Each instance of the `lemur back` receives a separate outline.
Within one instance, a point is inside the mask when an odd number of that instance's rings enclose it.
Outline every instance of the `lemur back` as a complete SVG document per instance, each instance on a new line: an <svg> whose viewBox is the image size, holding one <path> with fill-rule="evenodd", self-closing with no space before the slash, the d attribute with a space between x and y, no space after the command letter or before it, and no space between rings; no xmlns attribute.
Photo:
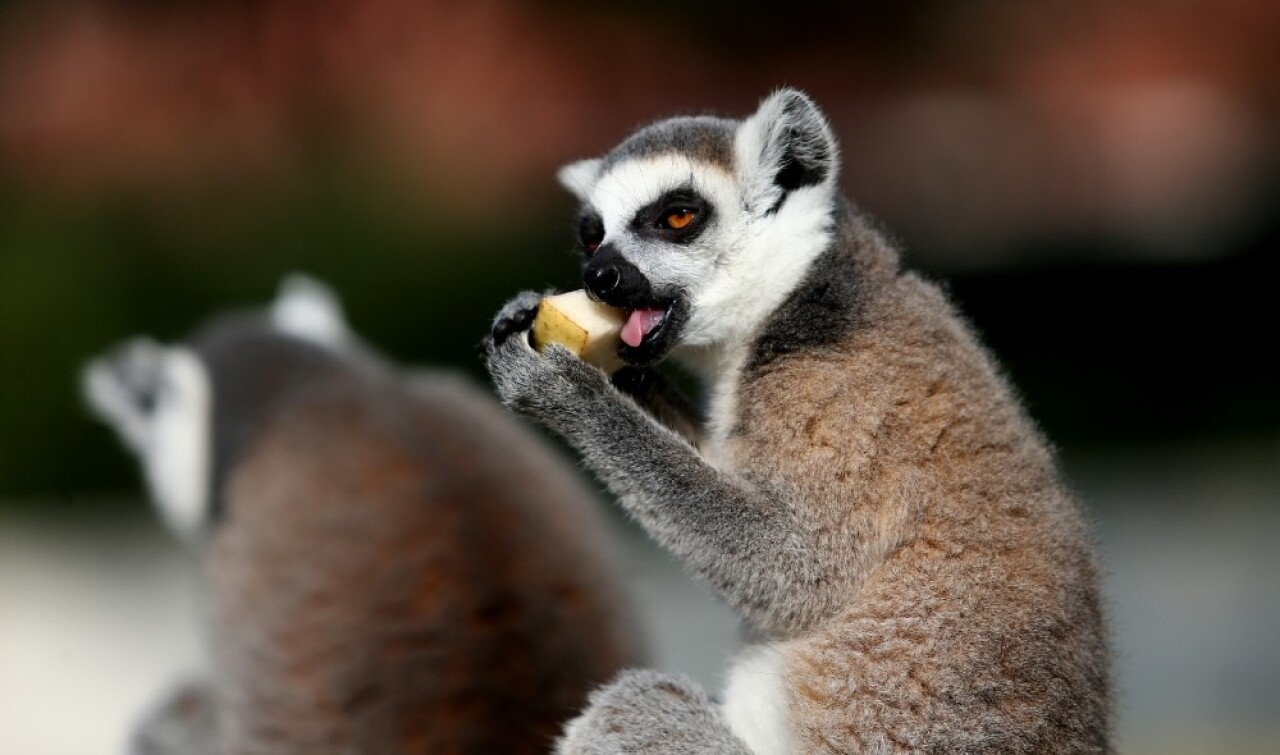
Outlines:
<svg viewBox="0 0 1280 755"><path fill-rule="evenodd" d="M209 495L201 528L189 534L200 556L207 593L210 678L182 692L138 736L140 752L191 752L176 721L188 717L210 753L416 753L545 752L562 722L582 704L589 689L640 658L636 637L588 490L558 456L461 377L435 372L402 373L353 344L318 344L251 317L217 320L188 343L209 386ZM100 391L113 373L125 393L141 367L126 352L96 363Z"/></svg>
<svg viewBox="0 0 1280 755"><path fill-rule="evenodd" d="M627 312L619 356L630 365L610 378L553 345L540 354L530 349L525 331L534 293L520 294L497 314L489 343L488 364L503 402L563 435L639 524L720 594L759 637L732 665L719 703L685 678L652 672L630 673L600 690L560 740L560 753L674 753L1107 752L1109 745L1109 656L1086 520L1061 479L1051 451L989 355L939 288L901 266L896 249L866 217L837 194L838 148L824 117L805 95L784 89L744 121L679 117L644 128L604 157L566 166L560 180L582 200L583 284L595 297ZM709 402L699 413L651 366L669 356L682 360L702 376Z"/></svg>

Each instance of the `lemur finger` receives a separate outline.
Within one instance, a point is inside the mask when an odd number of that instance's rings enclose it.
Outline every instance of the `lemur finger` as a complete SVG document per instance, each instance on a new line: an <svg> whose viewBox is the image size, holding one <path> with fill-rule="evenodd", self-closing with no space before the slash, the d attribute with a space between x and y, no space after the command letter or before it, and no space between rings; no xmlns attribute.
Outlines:
<svg viewBox="0 0 1280 755"><path fill-rule="evenodd" d="M541 300L552 293L527 290L516 295L503 306L495 317L491 331L491 336L496 346L500 345L513 334L531 328Z"/></svg>
<svg viewBox="0 0 1280 755"><path fill-rule="evenodd" d="M502 345L511 335L528 330L532 325L538 309L536 307L518 312L514 316L499 318L493 325L491 337L496 345Z"/></svg>
<svg viewBox="0 0 1280 755"><path fill-rule="evenodd" d="M603 388L608 378L602 370L586 362L563 346L559 344L552 343L545 346L541 355L550 365L556 374L568 381L579 389L588 388L592 389Z"/></svg>

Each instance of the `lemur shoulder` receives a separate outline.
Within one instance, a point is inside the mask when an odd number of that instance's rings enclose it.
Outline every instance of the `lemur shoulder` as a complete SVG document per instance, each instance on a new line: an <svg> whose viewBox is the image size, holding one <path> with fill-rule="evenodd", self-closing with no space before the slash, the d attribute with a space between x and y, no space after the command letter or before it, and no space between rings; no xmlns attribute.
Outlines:
<svg viewBox="0 0 1280 755"><path fill-rule="evenodd" d="M806 95L784 89L744 120L673 118L641 129L605 156L569 165L559 177L582 200L583 283L598 299L628 311L619 354L630 365L612 379L555 346L538 355L524 337L537 294L519 294L497 314L487 362L502 401L564 436L635 520L735 608L761 639L736 660L718 704L686 678L649 671L631 673L600 690L559 743L562 753L1104 752L1108 749L1109 657L1087 521L1062 480L1053 455L991 357L939 287L902 267L894 244L837 191L838 148L826 119ZM705 419L692 412L652 366L669 355L691 366L705 381L709 398Z"/></svg>

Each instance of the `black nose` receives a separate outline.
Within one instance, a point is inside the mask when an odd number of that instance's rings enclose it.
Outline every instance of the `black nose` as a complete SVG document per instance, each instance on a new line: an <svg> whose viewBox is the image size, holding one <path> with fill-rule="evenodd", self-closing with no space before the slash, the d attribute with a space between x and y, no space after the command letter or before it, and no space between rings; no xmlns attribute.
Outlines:
<svg viewBox="0 0 1280 755"><path fill-rule="evenodd" d="M590 291L598 297L604 297L616 289L621 281L621 273L614 265L599 267L588 267L584 272L583 278L585 284Z"/></svg>

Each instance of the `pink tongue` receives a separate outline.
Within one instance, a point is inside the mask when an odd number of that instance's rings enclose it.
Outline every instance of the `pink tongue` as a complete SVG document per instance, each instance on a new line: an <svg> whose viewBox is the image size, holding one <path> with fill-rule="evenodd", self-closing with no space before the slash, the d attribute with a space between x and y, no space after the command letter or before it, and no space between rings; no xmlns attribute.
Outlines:
<svg viewBox="0 0 1280 755"><path fill-rule="evenodd" d="M665 315L664 309L638 309L631 312L621 331L621 338L623 342L632 347L638 347L646 335L660 325Z"/></svg>

